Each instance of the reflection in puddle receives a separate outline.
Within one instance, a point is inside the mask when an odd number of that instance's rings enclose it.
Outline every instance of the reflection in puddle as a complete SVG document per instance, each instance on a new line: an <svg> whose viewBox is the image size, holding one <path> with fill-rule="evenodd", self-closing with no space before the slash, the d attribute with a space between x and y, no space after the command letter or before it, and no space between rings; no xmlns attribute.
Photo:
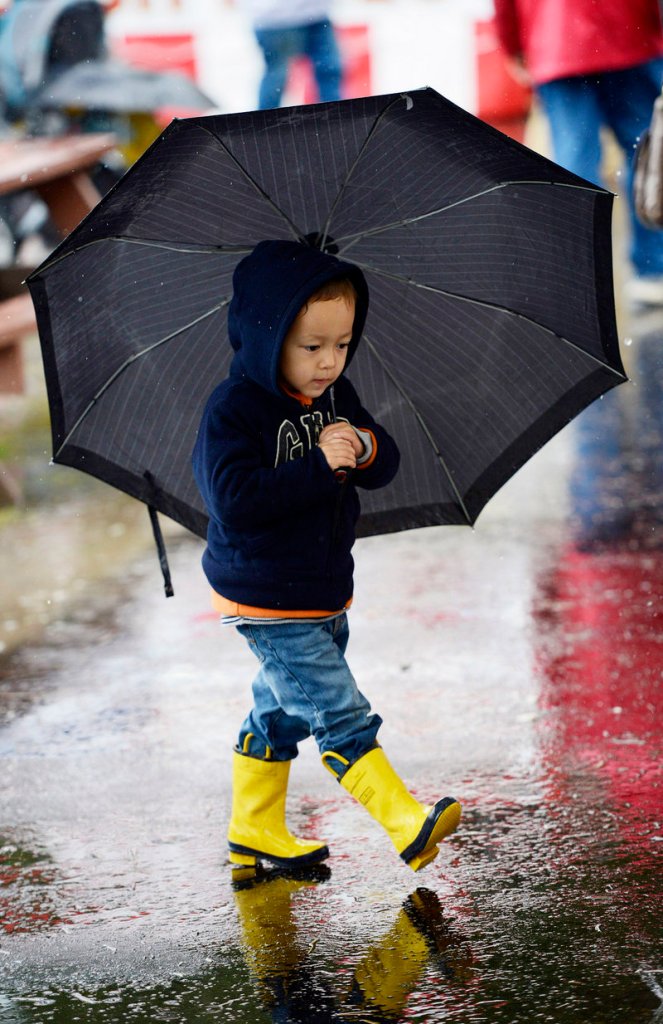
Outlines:
<svg viewBox="0 0 663 1024"><path fill-rule="evenodd" d="M328 908L318 898L318 888L332 877L329 867L320 866L294 874L267 872L254 880L233 884L241 951L225 949L206 958L210 966L195 976L175 974L169 983L140 988L128 983L98 987L48 988L27 994L17 993L0 1001L0 1021L48 1021L60 1024L74 1020L93 1022L130 1020L230 1021L323 1024L353 1020L376 1024L393 1024L405 1018L418 1021L437 1019L447 1001L473 985L472 957L468 943L446 919L438 895L422 886L409 895L387 921L366 919L367 940L359 951L354 941L326 943L324 919Z"/></svg>
<svg viewBox="0 0 663 1024"><path fill-rule="evenodd" d="M545 726L539 729L551 845L556 852L550 863L566 887L571 880L577 890L559 918L570 938L578 931L578 915L585 914L585 936L594 954L591 995L589 981L584 982L586 1007L600 1019L657 1021L663 1014L660 926L663 904L660 880L663 849L663 768L661 744L663 657L663 365L660 331L638 340L634 386L594 404L577 422L578 451L571 492L574 501L575 537L559 549L539 576L533 616L536 631L535 654L541 683L540 706Z"/></svg>
<svg viewBox="0 0 663 1024"><path fill-rule="evenodd" d="M469 981L471 958L467 944L462 942L446 922L439 899L430 889L418 888L404 902L388 930L365 948L360 959L354 962L346 955L334 967L318 962L315 957L316 937L307 945L298 932L296 916L298 891L319 885L330 868L323 868L308 875L275 877L241 883L235 886L235 897L241 925L244 950L264 1006L274 1021L315 1021L320 1023L347 1020L364 1020L384 1024L400 1021L410 996L420 985L425 971L429 968L446 988Z"/></svg>
<svg viewBox="0 0 663 1024"><path fill-rule="evenodd" d="M577 546L580 550L591 551L606 545L620 544L629 549L654 549L663 546L663 356L663 340L661 330L639 335L633 351L632 383L611 391L584 411L572 426L577 446L576 463L571 479L571 487Z"/></svg>
<svg viewBox="0 0 663 1024"><path fill-rule="evenodd" d="M0 933L10 934L24 932L31 933L56 926L63 923L52 903L50 889L53 885L55 876L50 857L44 853L38 853L19 844L7 835L0 835Z"/></svg>

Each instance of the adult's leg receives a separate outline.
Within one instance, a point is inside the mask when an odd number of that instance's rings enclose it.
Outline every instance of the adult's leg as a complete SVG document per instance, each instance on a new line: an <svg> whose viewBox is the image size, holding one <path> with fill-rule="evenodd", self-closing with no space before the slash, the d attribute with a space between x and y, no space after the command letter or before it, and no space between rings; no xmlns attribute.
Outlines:
<svg viewBox="0 0 663 1024"><path fill-rule="evenodd" d="M625 169L623 194L628 206L630 234L630 258L636 274L643 277L663 275L663 230L646 228L636 216L633 191L634 159L637 145L642 135L650 124L654 103L660 92L663 79L663 60L655 60L644 64L600 76L599 93L603 117L613 132L624 154Z"/></svg>
<svg viewBox="0 0 663 1024"><path fill-rule="evenodd" d="M318 89L320 101L328 102L340 99L341 91L342 63L334 29L329 20L325 20L307 26L304 33L306 54L312 62Z"/></svg>
<svg viewBox="0 0 663 1024"><path fill-rule="evenodd" d="M600 127L605 121L604 106L597 77L575 76L540 85L537 90L550 125L554 159L561 165L589 181L600 183L601 151ZM617 389L604 396L602 402L595 402L574 421L573 430L581 453L594 443L596 456L595 436L599 437L601 451L619 452L623 443L624 417L621 395ZM598 524L597 511L603 499L601 495L602 482L598 474L598 464L595 457L590 463L582 463L581 475L576 475L573 484L573 494L583 527L580 531L584 544L589 538L588 526L591 520L595 529Z"/></svg>
<svg viewBox="0 0 663 1024"><path fill-rule="evenodd" d="M600 180L601 150L600 132L602 113L595 81L582 76L574 76L545 83L537 87L537 92L549 124L554 160L562 166L585 179L598 184Z"/></svg>
<svg viewBox="0 0 663 1024"><path fill-rule="evenodd" d="M286 83L290 59L296 54L301 44L301 40L297 29L285 29L255 29L255 36L262 51L265 63L265 69L259 90L258 105L259 109L267 109L279 107Z"/></svg>

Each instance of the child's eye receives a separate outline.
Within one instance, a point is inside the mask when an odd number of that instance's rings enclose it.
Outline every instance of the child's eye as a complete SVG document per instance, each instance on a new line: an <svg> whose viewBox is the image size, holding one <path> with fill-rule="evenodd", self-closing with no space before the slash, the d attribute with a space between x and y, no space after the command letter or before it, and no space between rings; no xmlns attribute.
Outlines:
<svg viewBox="0 0 663 1024"><path fill-rule="evenodd" d="M316 345L305 345L307 346L304 346L306 352L314 352L318 350L320 346Z"/></svg>

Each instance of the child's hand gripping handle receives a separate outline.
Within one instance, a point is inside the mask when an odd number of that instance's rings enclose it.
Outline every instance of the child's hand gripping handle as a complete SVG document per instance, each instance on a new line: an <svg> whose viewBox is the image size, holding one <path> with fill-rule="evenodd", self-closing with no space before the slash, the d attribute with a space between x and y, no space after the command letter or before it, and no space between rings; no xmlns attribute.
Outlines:
<svg viewBox="0 0 663 1024"><path fill-rule="evenodd" d="M355 468L358 455L356 449L361 443L352 429L348 424L341 422L330 424L321 432L318 443L329 465L338 481L343 482L347 477L349 471Z"/></svg>
<svg viewBox="0 0 663 1024"><path fill-rule="evenodd" d="M363 445L350 425L345 421L338 421L336 415L334 385L329 390L333 423L328 425L321 433L318 442L336 479L340 483L344 483L350 470L355 468L357 459L362 453ZM342 444L337 446L334 442L342 438Z"/></svg>

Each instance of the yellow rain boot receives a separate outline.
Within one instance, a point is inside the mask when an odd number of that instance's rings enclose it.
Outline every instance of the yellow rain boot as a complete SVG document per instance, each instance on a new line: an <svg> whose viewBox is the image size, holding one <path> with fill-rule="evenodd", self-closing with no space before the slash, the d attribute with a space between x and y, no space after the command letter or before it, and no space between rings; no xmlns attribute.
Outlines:
<svg viewBox="0 0 663 1024"><path fill-rule="evenodd" d="M460 804L453 798L447 796L433 805L423 806L411 795L389 762L381 747L376 746L350 765L347 759L331 751L322 754L323 762L341 784L371 815L387 832L402 859L416 872L437 857L439 843L457 828L461 814ZM343 773L334 769L334 761L340 766L348 766Z"/></svg>
<svg viewBox="0 0 663 1024"><path fill-rule="evenodd" d="M328 847L320 842L298 839L288 829L285 822L285 807L290 761L262 760L234 750L233 755L233 795L231 819L228 832L229 858L233 868L246 874L248 869L255 869L257 861L265 861L284 867L310 865L329 857Z"/></svg>

